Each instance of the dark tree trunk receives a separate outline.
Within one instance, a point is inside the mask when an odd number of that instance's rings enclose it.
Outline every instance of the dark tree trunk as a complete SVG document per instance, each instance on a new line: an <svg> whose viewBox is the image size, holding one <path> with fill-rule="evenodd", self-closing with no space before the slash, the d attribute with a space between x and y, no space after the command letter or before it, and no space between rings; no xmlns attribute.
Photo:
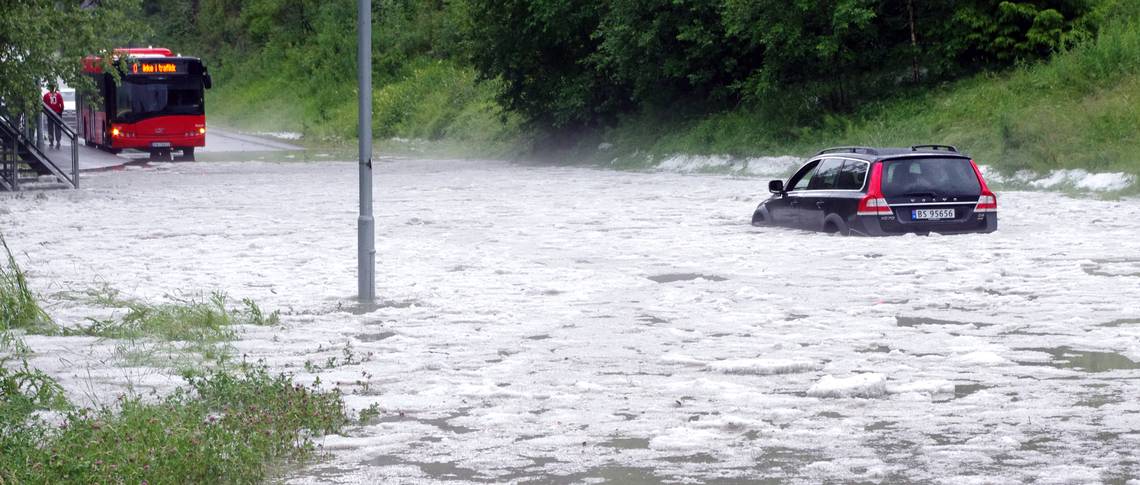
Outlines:
<svg viewBox="0 0 1140 485"><path fill-rule="evenodd" d="M913 0L907 0L907 7L909 19L909 24L911 37L912 57L912 79L914 83L918 83L920 77L918 56L920 54L917 42L915 19Z"/></svg>

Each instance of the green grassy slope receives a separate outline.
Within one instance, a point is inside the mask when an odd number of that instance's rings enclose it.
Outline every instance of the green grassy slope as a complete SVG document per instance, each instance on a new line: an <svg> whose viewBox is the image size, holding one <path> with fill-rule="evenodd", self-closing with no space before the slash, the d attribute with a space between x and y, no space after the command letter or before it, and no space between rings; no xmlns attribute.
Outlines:
<svg viewBox="0 0 1140 485"><path fill-rule="evenodd" d="M490 83L476 83L474 71L450 61L420 59L412 62L390 82L377 84L373 93L373 133L377 142L392 149L413 151L426 148L436 152L465 154L469 156L500 156L512 153L522 145L519 123L516 117L503 114L494 99L495 85ZM355 85L325 86L320 101L300 91L297 84L281 77L250 75L217 84L208 94L208 112L212 123L249 131L295 132L304 134L306 142L333 146L352 144L357 132L357 94Z"/></svg>

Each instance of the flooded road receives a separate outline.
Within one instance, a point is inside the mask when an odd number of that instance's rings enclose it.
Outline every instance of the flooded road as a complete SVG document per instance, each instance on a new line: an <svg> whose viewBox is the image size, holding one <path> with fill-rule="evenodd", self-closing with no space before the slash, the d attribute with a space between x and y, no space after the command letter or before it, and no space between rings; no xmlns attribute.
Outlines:
<svg viewBox="0 0 1140 485"><path fill-rule="evenodd" d="M946 237L848 238L748 225L750 213L765 192L767 179L516 166L497 162L407 160L377 164L378 306L355 306L356 164L198 163L93 175L81 191L1 196L0 226L42 295L109 286L141 299L220 289L283 312L281 328L249 328L236 345L239 354L344 390L349 409L378 411L371 422L319 440L328 456L282 478L291 483L662 483L815 483L827 480L883 482L1125 482L1140 476L1140 224L1140 200L1102 201L1051 193L999 192L1000 227L996 234ZM116 365L112 344L79 338L33 337L34 364L58 376L75 396L111 396L128 386L166 390L181 382L171 370ZM84 302L55 297L48 309L61 323L78 322L97 311Z"/></svg>

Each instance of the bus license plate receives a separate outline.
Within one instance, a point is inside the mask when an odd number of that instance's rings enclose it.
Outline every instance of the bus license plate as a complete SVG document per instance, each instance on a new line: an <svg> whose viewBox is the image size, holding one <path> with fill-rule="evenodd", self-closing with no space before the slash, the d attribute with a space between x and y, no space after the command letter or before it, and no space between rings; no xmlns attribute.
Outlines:
<svg viewBox="0 0 1140 485"><path fill-rule="evenodd" d="M931 220L954 219L956 214L954 209L916 209L912 211L912 220Z"/></svg>
<svg viewBox="0 0 1140 485"><path fill-rule="evenodd" d="M151 145L152 148L167 148L171 147L171 146L170 142L153 142Z"/></svg>

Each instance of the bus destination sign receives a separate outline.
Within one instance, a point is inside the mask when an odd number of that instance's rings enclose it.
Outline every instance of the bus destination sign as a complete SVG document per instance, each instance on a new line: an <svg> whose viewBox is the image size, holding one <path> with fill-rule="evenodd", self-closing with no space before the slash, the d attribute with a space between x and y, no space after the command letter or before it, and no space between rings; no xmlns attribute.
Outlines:
<svg viewBox="0 0 1140 485"><path fill-rule="evenodd" d="M144 75L184 74L184 67L181 63L167 62L139 62L131 64L131 74Z"/></svg>

